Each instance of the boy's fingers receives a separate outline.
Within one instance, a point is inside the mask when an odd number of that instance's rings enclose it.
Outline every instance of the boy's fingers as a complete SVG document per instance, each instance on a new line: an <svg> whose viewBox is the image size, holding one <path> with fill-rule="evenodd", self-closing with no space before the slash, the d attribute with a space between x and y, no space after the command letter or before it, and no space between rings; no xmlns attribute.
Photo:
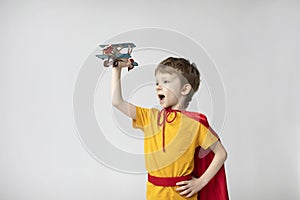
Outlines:
<svg viewBox="0 0 300 200"><path fill-rule="evenodd" d="M189 187L186 185L184 186L182 186L176 189L176 191L180 191L185 190Z"/></svg>
<svg viewBox="0 0 300 200"><path fill-rule="evenodd" d="M187 189L185 190L181 192L180 191L180 195L186 195L190 193L191 193L191 189Z"/></svg>
<svg viewBox="0 0 300 200"><path fill-rule="evenodd" d="M188 181L180 181L182 182L177 182L176 184L177 186L184 185L188 184Z"/></svg>
<svg viewBox="0 0 300 200"><path fill-rule="evenodd" d="M192 191L185 197L189 198L192 197L195 193Z"/></svg>
<svg viewBox="0 0 300 200"><path fill-rule="evenodd" d="M113 66L116 67L120 67L121 68L126 67L130 67L131 65L131 64L130 60L126 59L116 59L115 61L114 59Z"/></svg>

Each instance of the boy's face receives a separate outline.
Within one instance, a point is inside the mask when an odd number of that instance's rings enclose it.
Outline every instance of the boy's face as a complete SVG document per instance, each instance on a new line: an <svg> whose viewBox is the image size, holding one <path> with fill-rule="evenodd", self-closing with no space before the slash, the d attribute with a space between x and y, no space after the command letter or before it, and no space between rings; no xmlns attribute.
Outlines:
<svg viewBox="0 0 300 200"><path fill-rule="evenodd" d="M157 72L155 76L156 80L156 91L159 101L160 105L164 108L172 107L174 109L182 109L182 107L179 100L182 98L181 89L182 85L178 74L174 73L170 74L171 73L167 73Z"/></svg>

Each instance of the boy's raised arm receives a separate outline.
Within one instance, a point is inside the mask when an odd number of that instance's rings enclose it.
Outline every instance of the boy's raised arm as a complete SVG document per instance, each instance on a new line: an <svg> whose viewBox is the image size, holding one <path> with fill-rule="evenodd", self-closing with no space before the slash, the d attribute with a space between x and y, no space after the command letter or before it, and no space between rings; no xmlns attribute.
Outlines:
<svg viewBox="0 0 300 200"><path fill-rule="evenodd" d="M119 63L118 67L114 67L112 68L111 87L111 93L112 105L129 117L133 119L136 119L136 106L127 102L123 100L122 94L121 83L120 76L121 78L121 72L122 68L128 67L132 64L131 63L129 60L125 59L121 59Z"/></svg>

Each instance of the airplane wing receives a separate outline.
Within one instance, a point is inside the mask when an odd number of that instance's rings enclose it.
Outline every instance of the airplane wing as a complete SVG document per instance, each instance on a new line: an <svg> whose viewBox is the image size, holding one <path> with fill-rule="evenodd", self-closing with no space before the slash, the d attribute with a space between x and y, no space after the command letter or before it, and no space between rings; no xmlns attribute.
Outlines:
<svg viewBox="0 0 300 200"><path fill-rule="evenodd" d="M109 45L99 45L99 47L104 48L108 46Z"/></svg>
<svg viewBox="0 0 300 200"><path fill-rule="evenodd" d="M116 58L129 58L132 56L129 54L118 54L117 53Z"/></svg>
<svg viewBox="0 0 300 200"><path fill-rule="evenodd" d="M119 44L114 44L117 46L125 48L128 48L128 46L132 48L137 46L133 43L121 43Z"/></svg>
<svg viewBox="0 0 300 200"><path fill-rule="evenodd" d="M111 44L111 46L116 47L128 48L128 46L132 48L137 46L133 43L120 43L118 44ZM108 44L104 45L99 45L99 47L104 48L108 46Z"/></svg>
<svg viewBox="0 0 300 200"><path fill-rule="evenodd" d="M104 60L104 59L108 59L110 57L107 55L102 55L104 54L100 55L96 55L96 57L97 57Z"/></svg>

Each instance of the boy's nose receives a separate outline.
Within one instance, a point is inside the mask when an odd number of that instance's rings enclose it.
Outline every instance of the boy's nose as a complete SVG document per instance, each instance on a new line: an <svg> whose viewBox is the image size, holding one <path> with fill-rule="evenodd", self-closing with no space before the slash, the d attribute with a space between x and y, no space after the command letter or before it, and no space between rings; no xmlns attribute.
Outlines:
<svg viewBox="0 0 300 200"><path fill-rule="evenodd" d="M161 90L162 88L160 84L157 84L156 86L156 90Z"/></svg>

